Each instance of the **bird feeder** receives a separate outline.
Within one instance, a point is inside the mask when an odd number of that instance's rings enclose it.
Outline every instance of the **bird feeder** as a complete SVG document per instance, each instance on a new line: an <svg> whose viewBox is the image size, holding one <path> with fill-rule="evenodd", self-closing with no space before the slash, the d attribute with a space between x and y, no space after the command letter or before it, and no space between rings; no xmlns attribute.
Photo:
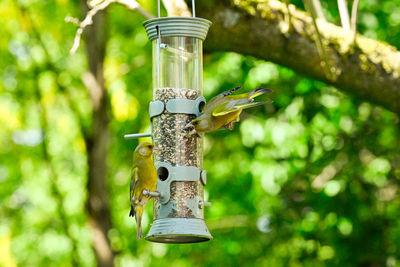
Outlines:
<svg viewBox="0 0 400 267"><path fill-rule="evenodd" d="M191 134L185 127L189 122L198 116L205 104L205 99L203 95L203 69L202 45L212 22L195 16L194 0L192 4L193 17L160 17L160 5L158 0L158 18L148 20L143 23L148 36L152 43L153 63L153 100L149 106L149 112L152 125L152 136L154 145L158 148L154 155L154 162L158 173L157 192L144 192L154 197L154 221L148 234L145 239L155 242L168 243L190 243L206 241L213 239L204 221L204 209L209 203L205 202L203 188L206 184L206 172L203 168L203 148L201 135ZM146 134L126 135L126 138L146 136Z"/></svg>

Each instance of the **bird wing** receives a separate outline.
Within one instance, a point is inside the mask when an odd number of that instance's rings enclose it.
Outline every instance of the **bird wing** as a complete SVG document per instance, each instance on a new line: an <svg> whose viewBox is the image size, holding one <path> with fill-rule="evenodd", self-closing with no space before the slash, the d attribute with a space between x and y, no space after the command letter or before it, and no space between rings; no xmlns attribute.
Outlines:
<svg viewBox="0 0 400 267"><path fill-rule="evenodd" d="M237 100L244 99L249 99L247 100L253 99L259 96L265 94L273 92L271 91L273 90L261 87L248 92L242 94L234 95L227 95L226 98Z"/></svg>
<svg viewBox="0 0 400 267"><path fill-rule="evenodd" d="M130 199L132 202L133 195L134 197L134 192L137 185L138 179L137 174L138 176L137 171L137 167L133 167L135 168L132 168L131 174L130 189Z"/></svg>
<svg viewBox="0 0 400 267"><path fill-rule="evenodd" d="M243 108L243 106L250 104L253 101L246 98L234 100L227 97L224 97L226 98L220 100L218 105L214 105L212 112L211 111L212 116L222 116L226 115L230 113L239 112L237 111Z"/></svg>
<svg viewBox="0 0 400 267"><path fill-rule="evenodd" d="M257 106L269 103L271 103L271 101L257 102L253 102L253 100L251 99L243 99L234 101L233 100L229 101L224 105L220 105L215 107L212 112L212 116L222 116L226 115L230 113L236 112L240 110Z"/></svg>
<svg viewBox="0 0 400 267"><path fill-rule="evenodd" d="M240 109L244 109L257 106L262 105L269 103L271 103L271 101L265 101L263 102L244 103L235 105L236 108Z"/></svg>
<svg viewBox="0 0 400 267"><path fill-rule="evenodd" d="M226 106L222 105L215 108L212 113L213 114L211 115L216 117L226 115L230 113L237 112L239 109L234 106L229 108L226 108Z"/></svg>
<svg viewBox="0 0 400 267"><path fill-rule="evenodd" d="M221 105L226 104L226 100L227 96L229 96L234 92L240 89L242 87L240 86L224 92L223 92L214 97L210 100L207 103L204 108L202 112L204 114L212 114L215 109L216 108Z"/></svg>

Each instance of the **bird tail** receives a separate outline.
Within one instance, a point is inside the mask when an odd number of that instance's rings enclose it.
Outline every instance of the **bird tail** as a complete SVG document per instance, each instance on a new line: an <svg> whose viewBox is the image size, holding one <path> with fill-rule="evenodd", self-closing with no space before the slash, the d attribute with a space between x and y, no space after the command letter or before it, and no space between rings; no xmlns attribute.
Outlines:
<svg viewBox="0 0 400 267"><path fill-rule="evenodd" d="M254 99L254 98L263 94L269 93L273 91L272 90L265 88L258 88L256 89L252 90L254 91L249 92L248 97L248 99Z"/></svg>
<svg viewBox="0 0 400 267"><path fill-rule="evenodd" d="M255 97L268 93L272 92L272 90L265 88L257 88L248 93L247 94L246 92L247 96L245 94L234 96L237 97L239 99L239 103L235 104L235 108L242 109L250 108L253 107L269 103L273 102L272 101L254 102L253 102Z"/></svg>
<svg viewBox="0 0 400 267"><path fill-rule="evenodd" d="M133 206L131 206L131 211L130 209L129 217L135 217L135 212Z"/></svg>
<svg viewBox="0 0 400 267"><path fill-rule="evenodd" d="M136 214L135 212L137 227L137 240L142 239L143 236L142 235L141 221L143 212L143 206L140 206L136 208Z"/></svg>

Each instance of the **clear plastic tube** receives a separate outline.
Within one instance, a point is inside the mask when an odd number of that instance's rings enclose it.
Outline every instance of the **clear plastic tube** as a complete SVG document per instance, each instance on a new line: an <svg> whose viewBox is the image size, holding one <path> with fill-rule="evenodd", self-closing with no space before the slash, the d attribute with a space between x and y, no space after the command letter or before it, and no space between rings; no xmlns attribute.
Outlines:
<svg viewBox="0 0 400 267"><path fill-rule="evenodd" d="M202 58L202 42L200 39L191 37L165 37L160 39L158 38L152 41L153 47L153 101L159 100L166 104L169 99L181 98L194 100L201 96L203 87ZM156 165L160 162L165 162L175 166L193 166L197 167L201 170L203 166L202 138L196 135L189 135L185 126L196 116L188 114L173 114L165 110L162 114L152 118L153 143L160 150L154 154L154 161ZM169 218L204 218L203 210L196 205L190 204L195 202L204 201L203 186L200 181L192 182L175 181L171 183L170 192L170 200L166 205L173 203L174 207L173 212L166 213L159 210L163 208L159 200L155 198L154 205L154 219Z"/></svg>

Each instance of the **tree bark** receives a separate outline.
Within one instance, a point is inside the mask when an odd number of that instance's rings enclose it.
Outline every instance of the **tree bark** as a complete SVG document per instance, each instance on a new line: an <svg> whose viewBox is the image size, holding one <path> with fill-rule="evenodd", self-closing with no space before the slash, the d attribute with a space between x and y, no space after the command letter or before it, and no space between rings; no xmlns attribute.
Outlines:
<svg viewBox="0 0 400 267"><path fill-rule="evenodd" d="M213 23L205 43L205 50L209 52L220 51L232 51L270 61L292 69L297 72L311 78L325 82L367 101L379 104L394 112L400 113L400 52L390 45L358 35L354 44L352 34L335 25L318 19L318 26L321 32L323 44L327 54L328 62L322 61L316 45L316 36L311 17L304 12L297 10L294 6L290 5L291 26L288 25L288 11L284 3L273 0L222 0L220 1L197 1L196 15L211 20ZM329 64L328 72L324 64Z"/></svg>
<svg viewBox="0 0 400 267"><path fill-rule="evenodd" d="M93 245L98 264L98 266L113 266L113 261L114 255L107 234L111 227L111 220L106 179L107 175L107 158L109 134L108 129L109 116L108 115L108 102L104 79L103 69L106 43L106 16L104 11L100 11L93 19L93 24L87 27L86 49L88 58L89 72L83 75L83 81L91 96L93 112L92 117L92 123L89 132L85 138L88 157L88 181L87 185L88 197L86 205L92 230ZM85 5L85 15L87 11L87 7Z"/></svg>

